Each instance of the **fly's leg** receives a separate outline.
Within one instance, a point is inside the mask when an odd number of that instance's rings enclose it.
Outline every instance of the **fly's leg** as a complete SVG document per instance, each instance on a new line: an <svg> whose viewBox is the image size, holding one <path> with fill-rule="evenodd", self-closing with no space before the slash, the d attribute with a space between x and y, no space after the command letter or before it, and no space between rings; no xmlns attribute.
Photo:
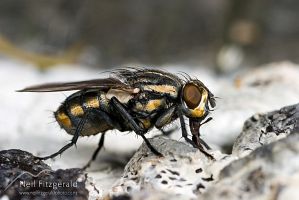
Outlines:
<svg viewBox="0 0 299 200"><path fill-rule="evenodd" d="M192 136L192 140L191 140L186 136L188 136L185 123L184 119L182 115L180 115L180 121L182 128L182 135L188 143L190 143L193 147L198 149L206 156L212 160L216 160L215 159L212 155L205 151L203 147L199 141L203 141L198 137L200 136L196 137L196 135L194 135Z"/></svg>
<svg viewBox="0 0 299 200"><path fill-rule="evenodd" d="M205 151L201 143L203 140L198 137L194 135L192 137L192 141L195 143L197 148L208 157L212 160L216 160L215 159L212 155Z"/></svg>
<svg viewBox="0 0 299 200"><path fill-rule="evenodd" d="M105 133L104 132L101 136L101 137L99 141L98 147L97 148L94 152L91 158L88 162L82 169L84 169L84 170L90 166L91 162L95 160L99 152L103 146L104 144Z"/></svg>
<svg viewBox="0 0 299 200"><path fill-rule="evenodd" d="M200 137L200 133L199 131L201 126L206 123L212 120L212 117L209 117L209 118L205 120L205 121L201 123L201 121L197 121L190 119L189 120L190 127L193 137L192 135L192 139L195 143L199 143L202 144L205 148L209 150L211 149L207 143L203 140Z"/></svg>
<svg viewBox="0 0 299 200"><path fill-rule="evenodd" d="M83 129L83 128L88 116L88 113L85 114L85 115L80 121L76 129L73 137L70 143L69 143L60 149L59 151L48 156L42 157L36 157L41 160L45 160L56 157L57 156L61 154L66 150L72 146L75 145L80 135L80 134Z"/></svg>
<svg viewBox="0 0 299 200"><path fill-rule="evenodd" d="M141 136L148 147L151 151L153 153L158 156L163 157L163 155L159 152L152 146L148 140L144 135L144 134L139 135Z"/></svg>
<svg viewBox="0 0 299 200"><path fill-rule="evenodd" d="M196 140L194 139L196 138L200 143L201 144L208 150L211 150L211 148L204 140L199 137L195 137L193 135L192 140Z"/></svg>
<svg viewBox="0 0 299 200"><path fill-rule="evenodd" d="M182 136L186 141L187 142L193 146L194 148L198 148L196 144L190 139L188 138L188 134L186 128L185 122L183 117L182 115L179 117L180 121L182 133Z"/></svg>
<svg viewBox="0 0 299 200"><path fill-rule="evenodd" d="M199 139L200 143L204 145L206 149L210 150L211 149L207 143L199 137ZM201 127L204 123L205 124L213 119L214 118L210 117L207 119L202 123L200 125Z"/></svg>
<svg viewBox="0 0 299 200"><path fill-rule="evenodd" d="M82 169L87 169L96 158L98 154L102 148L104 144L105 134L106 133L102 133L101 137L99 141L97 149L94 152L92 156L88 162ZM89 110L89 112L93 113L102 118L112 127L116 127L117 128L119 127L118 124L114 123L110 117L104 112L100 110L96 109L92 109L94 110Z"/></svg>
<svg viewBox="0 0 299 200"><path fill-rule="evenodd" d="M164 156L159 152L152 146L148 140L144 135L146 132L146 130L142 128L138 125L130 114L130 113L127 112L121 103L122 102L119 102L117 98L113 97L112 97L110 102L111 104L121 116L125 121L125 122L129 124L129 125L136 134L141 136L144 141L148 147L152 152L153 153L158 156Z"/></svg>
<svg viewBox="0 0 299 200"><path fill-rule="evenodd" d="M205 120L205 121L201 123L201 121L195 121L191 119L189 119L190 128L193 136L192 137L192 141L193 139L194 143L198 143L202 144L205 148L209 150L211 149L207 143L203 140L200 137L200 133L199 131L201 126L206 123L210 121L211 119L212 121L212 117L209 117L209 118Z"/></svg>

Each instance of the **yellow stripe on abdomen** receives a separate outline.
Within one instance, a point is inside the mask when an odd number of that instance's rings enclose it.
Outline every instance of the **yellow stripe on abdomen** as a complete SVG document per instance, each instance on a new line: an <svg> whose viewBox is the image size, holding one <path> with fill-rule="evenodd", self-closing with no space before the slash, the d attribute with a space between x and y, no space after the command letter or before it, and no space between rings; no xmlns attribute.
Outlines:
<svg viewBox="0 0 299 200"><path fill-rule="evenodd" d="M74 104L70 106L70 112L72 115L77 117L78 116L82 116L84 113L84 111L81 105L77 104Z"/></svg>

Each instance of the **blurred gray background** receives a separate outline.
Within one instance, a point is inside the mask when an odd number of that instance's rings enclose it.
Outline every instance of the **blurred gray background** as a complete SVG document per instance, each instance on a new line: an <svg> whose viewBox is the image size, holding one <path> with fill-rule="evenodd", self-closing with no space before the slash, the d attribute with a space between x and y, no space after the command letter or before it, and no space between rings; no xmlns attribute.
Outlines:
<svg viewBox="0 0 299 200"><path fill-rule="evenodd" d="M299 2L294 0L245 0L241 1L235 0L224 1L220 0L191 0L187 1L175 0L167 0L163 1L155 0L129 0L125 1L117 0L50 0L0 0L0 56L9 56L33 62L42 68L49 67L56 64L72 62L102 68L108 68L134 62L149 65L159 65L167 63L199 63L212 68L220 72L232 71L242 66L254 66L272 61L289 60L298 63L299 43Z"/></svg>

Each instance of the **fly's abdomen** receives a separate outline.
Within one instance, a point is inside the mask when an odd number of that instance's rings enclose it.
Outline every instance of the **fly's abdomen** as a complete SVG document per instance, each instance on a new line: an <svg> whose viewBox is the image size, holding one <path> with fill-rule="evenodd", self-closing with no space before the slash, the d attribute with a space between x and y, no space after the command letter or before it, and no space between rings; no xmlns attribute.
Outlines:
<svg viewBox="0 0 299 200"><path fill-rule="evenodd" d="M69 131L73 128L73 124L70 118L66 112L63 105L62 106L61 105L55 113L54 111L54 115L56 120L60 126L62 128L66 130L66 132L71 132Z"/></svg>
<svg viewBox="0 0 299 200"><path fill-rule="evenodd" d="M66 99L66 100L58 109L54 114L57 121L61 127L68 133L73 135L79 125L80 121L84 119L85 122L82 130L80 133L81 136L85 136L94 135L98 133L106 131L113 128L101 114L102 113L108 111L108 102L103 92L91 92L82 94L82 92L78 92L73 95Z"/></svg>

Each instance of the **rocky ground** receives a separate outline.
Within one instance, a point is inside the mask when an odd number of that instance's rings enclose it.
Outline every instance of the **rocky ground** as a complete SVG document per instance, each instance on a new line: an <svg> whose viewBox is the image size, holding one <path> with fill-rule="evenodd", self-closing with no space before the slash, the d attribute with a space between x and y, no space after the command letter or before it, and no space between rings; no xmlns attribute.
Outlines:
<svg viewBox="0 0 299 200"><path fill-rule="evenodd" d="M1 72L5 73L1 82L1 106L2 112L7 114L2 117L0 123L5 124L7 128L0 130L0 146L2 150L0 154L0 194L1 200L18 198L21 192L27 191L36 192L34 198L39 199L53 191L59 191L47 186L35 187L20 187L27 180L31 185L33 180L44 182L66 182L70 180L77 183L77 186L64 188L59 192L76 192L76 199L168 199L172 197L178 199L237 199L295 199L299 198L296 192L299 188L299 160L298 156L299 130L299 96L299 67L291 63L276 63L257 69L237 73L234 77L217 77L206 71L199 70L195 72L219 98L217 108L212 115L214 119L202 128L203 137L213 148L210 152L216 158L212 161L195 149L187 145L180 137L179 128L170 139L162 136L154 137L150 141L165 157L155 157L144 144L132 155L135 149L140 146L141 141L131 134L110 134L105 145L105 150L100 153L99 157L86 172L79 169L86 163L97 144L97 138L91 139L84 138L78 141L77 150L74 148L52 161L40 162L34 162L34 155L49 154L61 147L69 139L63 131L57 133L58 128L52 124L44 126L47 113L39 110L45 110L49 104L54 107L47 108L55 110L64 97L51 94L17 94L10 92L30 84L30 80L36 82L57 81L66 77L62 75L69 73L68 69L56 69L45 74L33 73L25 68L18 68L19 63L15 63L9 70L2 68L6 63L1 62L0 67ZM78 68L72 68L73 76L78 75L76 80L92 75ZM12 77L13 72L23 70L22 76ZM59 195L54 197L63 199L75 197ZM171 70L182 70L175 66ZM158 132L153 130L153 136ZM10 80L13 84L6 84Z"/></svg>
<svg viewBox="0 0 299 200"><path fill-rule="evenodd" d="M215 161L210 160L201 153L183 143L159 137L151 140L165 156L164 158L158 158L148 151L147 147L144 145L138 150L130 161L126 166L123 175L111 190L110 195L117 195L127 193L131 194L133 199L165 199L168 195L180 199L267 199L295 199L299 198L298 190L299 182L299 104L295 104L260 116L254 116L247 120L244 125L243 131L235 142L232 154L224 154L219 151L210 151L216 159Z"/></svg>

